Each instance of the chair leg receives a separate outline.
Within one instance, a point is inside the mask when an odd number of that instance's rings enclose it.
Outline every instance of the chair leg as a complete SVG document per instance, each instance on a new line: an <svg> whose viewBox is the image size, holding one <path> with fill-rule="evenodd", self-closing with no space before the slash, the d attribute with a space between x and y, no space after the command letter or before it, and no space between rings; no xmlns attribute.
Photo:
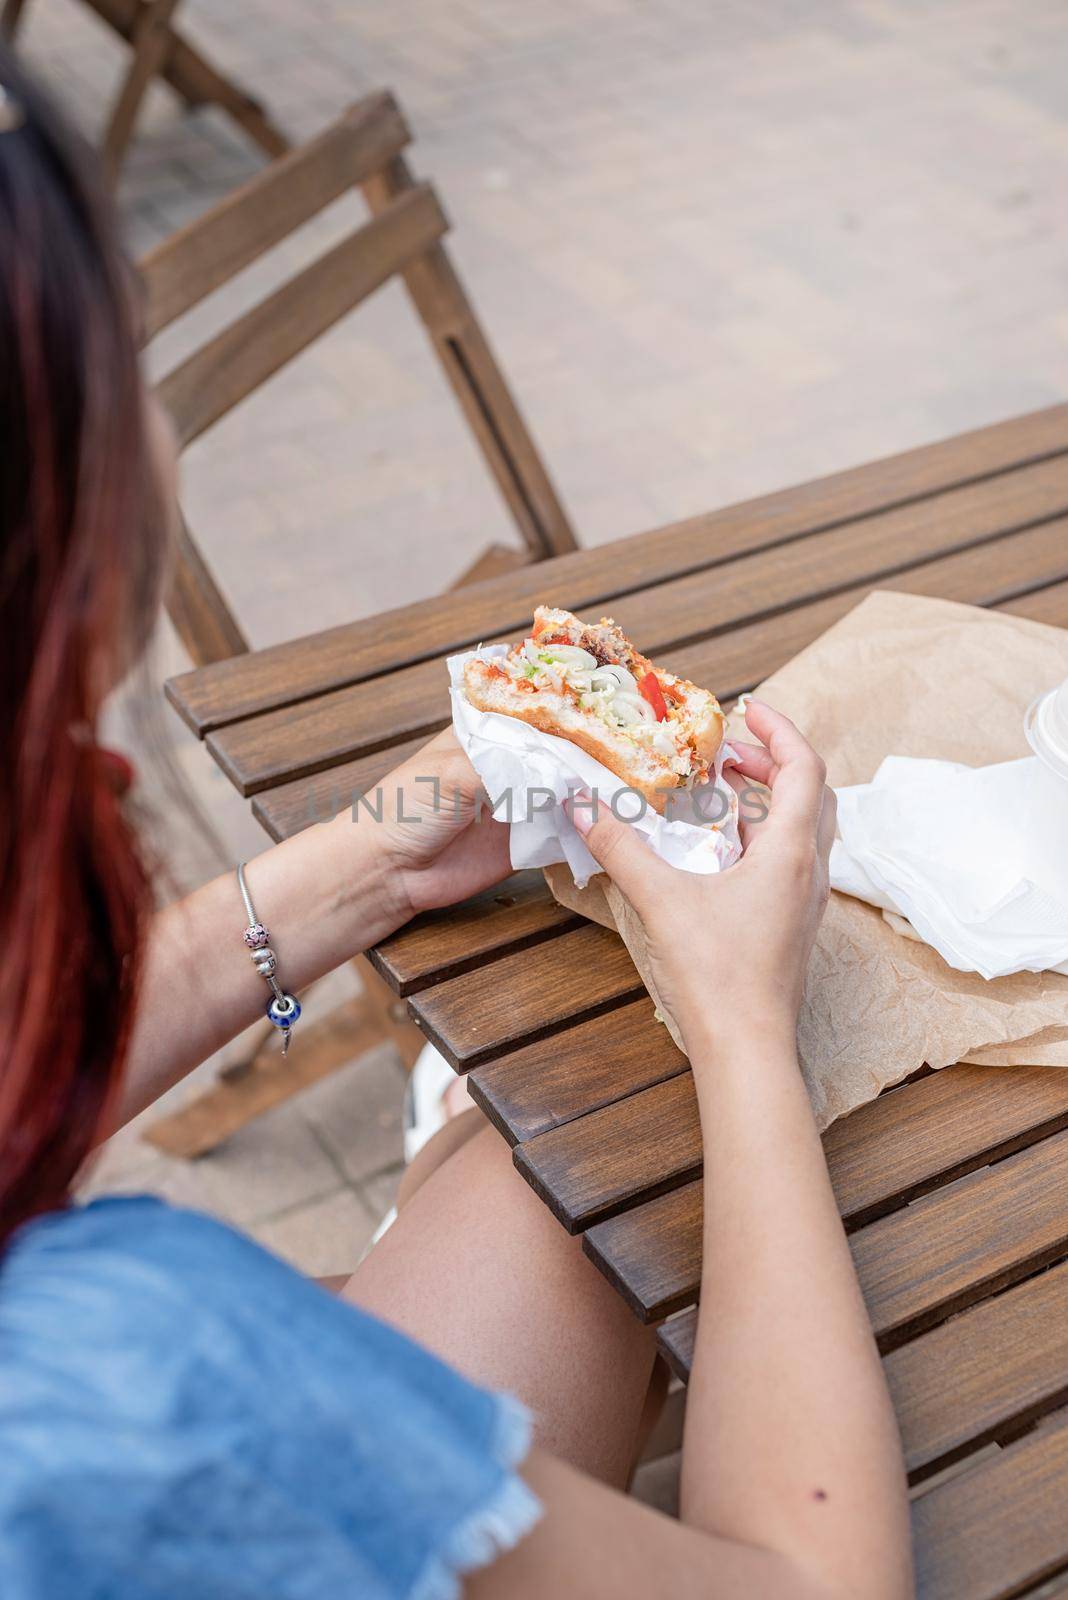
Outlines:
<svg viewBox="0 0 1068 1600"><path fill-rule="evenodd" d="M126 43L132 43L140 18L144 0L84 0ZM194 87L183 70L183 42L174 34L172 52L161 65L160 74L191 108L204 104L206 97Z"/></svg>
<svg viewBox="0 0 1068 1600"><path fill-rule="evenodd" d="M171 46L173 37L169 24L180 0L143 0L132 38L133 61L113 111L104 139L102 157L108 180L114 184L146 92L153 78L159 73Z"/></svg>
<svg viewBox="0 0 1068 1600"><path fill-rule="evenodd" d="M26 6L27 0L4 0L3 8L0 12L0 34L10 41L14 40L19 24Z"/></svg>
<svg viewBox="0 0 1068 1600"><path fill-rule="evenodd" d="M226 78L183 39L176 35L173 60L175 80L190 88L180 90L188 98L191 91L196 97L191 103L213 102L229 114L272 160L284 155L291 149L291 141L273 123L261 103L232 81Z"/></svg>
<svg viewBox="0 0 1068 1600"><path fill-rule="evenodd" d="M272 159L289 151L290 142L270 120L260 103L213 67L184 37L168 27L169 45L158 68L159 75L192 107L213 103L225 110ZM87 0L88 4L125 40L134 42L146 0Z"/></svg>
<svg viewBox="0 0 1068 1600"><path fill-rule="evenodd" d="M202 666L248 652L249 645L236 619L228 606L184 520L180 517L175 536L174 566L165 605L171 621L195 666Z"/></svg>
<svg viewBox="0 0 1068 1600"><path fill-rule="evenodd" d="M572 551L577 547L574 532L472 307L443 247L436 245L404 272L406 287L471 428L523 538L536 559ZM376 215L398 195L413 186L414 180L405 160L399 156L361 185L371 210Z"/></svg>

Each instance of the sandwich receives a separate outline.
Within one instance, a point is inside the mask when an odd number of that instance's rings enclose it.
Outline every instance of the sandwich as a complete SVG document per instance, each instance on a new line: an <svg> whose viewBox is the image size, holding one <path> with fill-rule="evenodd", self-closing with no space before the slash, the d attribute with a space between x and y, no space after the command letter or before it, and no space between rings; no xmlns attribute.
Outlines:
<svg viewBox="0 0 1068 1600"><path fill-rule="evenodd" d="M464 688L468 701L477 709L511 716L575 744L604 765L662 814L673 794L706 782L724 734L724 717L714 695L658 667L639 653L611 617L587 624L563 609L536 608L532 634L502 657L488 660L473 658L464 667Z"/></svg>

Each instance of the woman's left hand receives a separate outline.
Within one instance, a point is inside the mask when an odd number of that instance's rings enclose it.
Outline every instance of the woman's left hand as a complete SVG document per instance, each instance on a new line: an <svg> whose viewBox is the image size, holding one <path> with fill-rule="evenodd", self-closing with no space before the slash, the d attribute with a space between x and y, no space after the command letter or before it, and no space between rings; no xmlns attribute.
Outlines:
<svg viewBox="0 0 1068 1600"><path fill-rule="evenodd" d="M509 854L509 827L491 815L481 781L450 728L439 734L409 760L382 780L383 818L388 865L408 914L452 904L502 880L511 870Z"/></svg>

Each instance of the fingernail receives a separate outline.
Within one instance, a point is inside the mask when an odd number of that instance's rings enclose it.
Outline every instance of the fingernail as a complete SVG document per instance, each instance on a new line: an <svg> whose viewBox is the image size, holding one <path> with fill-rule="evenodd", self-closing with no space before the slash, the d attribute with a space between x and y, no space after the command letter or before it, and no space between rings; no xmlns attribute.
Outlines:
<svg viewBox="0 0 1068 1600"><path fill-rule="evenodd" d="M592 827L594 822L596 801L585 789L575 791L565 802L565 809L573 824L581 836L586 836Z"/></svg>

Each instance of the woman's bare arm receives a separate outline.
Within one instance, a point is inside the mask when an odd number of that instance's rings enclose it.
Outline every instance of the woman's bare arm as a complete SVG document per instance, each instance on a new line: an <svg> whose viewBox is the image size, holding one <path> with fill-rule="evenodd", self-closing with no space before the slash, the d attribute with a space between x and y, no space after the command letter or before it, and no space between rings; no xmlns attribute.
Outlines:
<svg viewBox="0 0 1068 1600"><path fill-rule="evenodd" d="M591 849L637 910L648 935L656 985L681 1025L694 1074L702 1120L705 1208L701 1311L688 1402L682 1473L681 1527L614 1496L556 1463L536 1460L529 1473L547 1505L544 1523L524 1545L468 1585L476 1600L525 1600L545 1593L553 1571L567 1570L569 1592L597 1597L664 1592L685 1596L906 1600L912 1591L905 1478L896 1426L797 1061L794 1036L803 976L826 894L826 862L835 816L822 765L787 719L754 704L748 722L768 748L746 748L740 768L773 791L767 820L746 829L743 861L716 879L677 874L654 858L635 832L603 811L587 836Z"/></svg>
<svg viewBox="0 0 1068 1600"><path fill-rule="evenodd" d="M507 1555L467 1580L464 1592L468 1600L539 1600L566 1595L569 1600L649 1600L650 1596L682 1600L837 1600L837 1595L784 1556L762 1545L751 1547L729 1538L722 1538L670 1518L602 1484L543 1452L534 1452L524 1470L524 1478L539 1496L545 1514L532 1533ZM848 1600L879 1600L884 1591L875 1586L851 1593Z"/></svg>
<svg viewBox="0 0 1068 1600"><path fill-rule="evenodd" d="M908 1600L912 1590L905 1483L897 1430L792 1044L758 1032L737 1034L733 1043L689 1041L705 1131L705 1203L702 1308L687 1403L679 1524L624 1498L550 1457L534 1457L525 1474L547 1511L531 1538L468 1584L470 1600L543 1600L556 1573L568 1572L567 1593L608 1599L662 1593L689 1600Z"/></svg>
<svg viewBox="0 0 1068 1600"><path fill-rule="evenodd" d="M525 1474L547 1511L531 1538L467 1585L471 1600L542 1600L556 1572L568 1571L568 1594L608 1598L666 1593L682 1600L908 1600L912 1590L905 1483L896 1426L791 1041L739 1034L734 1045L691 1045L705 1132L705 1224L701 1315L688 1397L681 1486L681 1522L673 1523L545 1455L532 1459Z"/></svg>
<svg viewBox="0 0 1068 1600"><path fill-rule="evenodd" d="M270 931L281 988L294 994L386 935L419 910L461 899L504 877L509 871L507 828L480 811L481 785L450 731L445 732L387 777L356 811L308 829L253 859L246 872L255 911ZM247 920L235 873L230 871L156 916L149 940L123 1094L114 1122L117 1127L146 1107L199 1063L264 1014L269 992L254 969L241 937Z"/></svg>
<svg viewBox="0 0 1068 1600"><path fill-rule="evenodd" d="M134 1030L116 1126L128 1121L203 1060L264 1015L269 992L254 968L241 936L247 921L235 872L228 872L156 915L149 937ZM308 830L257 857L247 867L247 878L255 909L269 931L277 959L276 977L284 990L296 993L402 921L368 826L344 816Z"/></svg>
<svg viewBox="0 0 1068 1600"><path fill-rule="evenodd" d="M705 1195L702 1306L689 1393L682 1480L682 1519L696 1527L780 1551L828 1594L895 1600L910 1593L909 1539L904 1474L897 1428L791 1038L758 1029L740 1030L728 1041L702 1035L697 1024L688 1035L704 1129Z"/></svg>

